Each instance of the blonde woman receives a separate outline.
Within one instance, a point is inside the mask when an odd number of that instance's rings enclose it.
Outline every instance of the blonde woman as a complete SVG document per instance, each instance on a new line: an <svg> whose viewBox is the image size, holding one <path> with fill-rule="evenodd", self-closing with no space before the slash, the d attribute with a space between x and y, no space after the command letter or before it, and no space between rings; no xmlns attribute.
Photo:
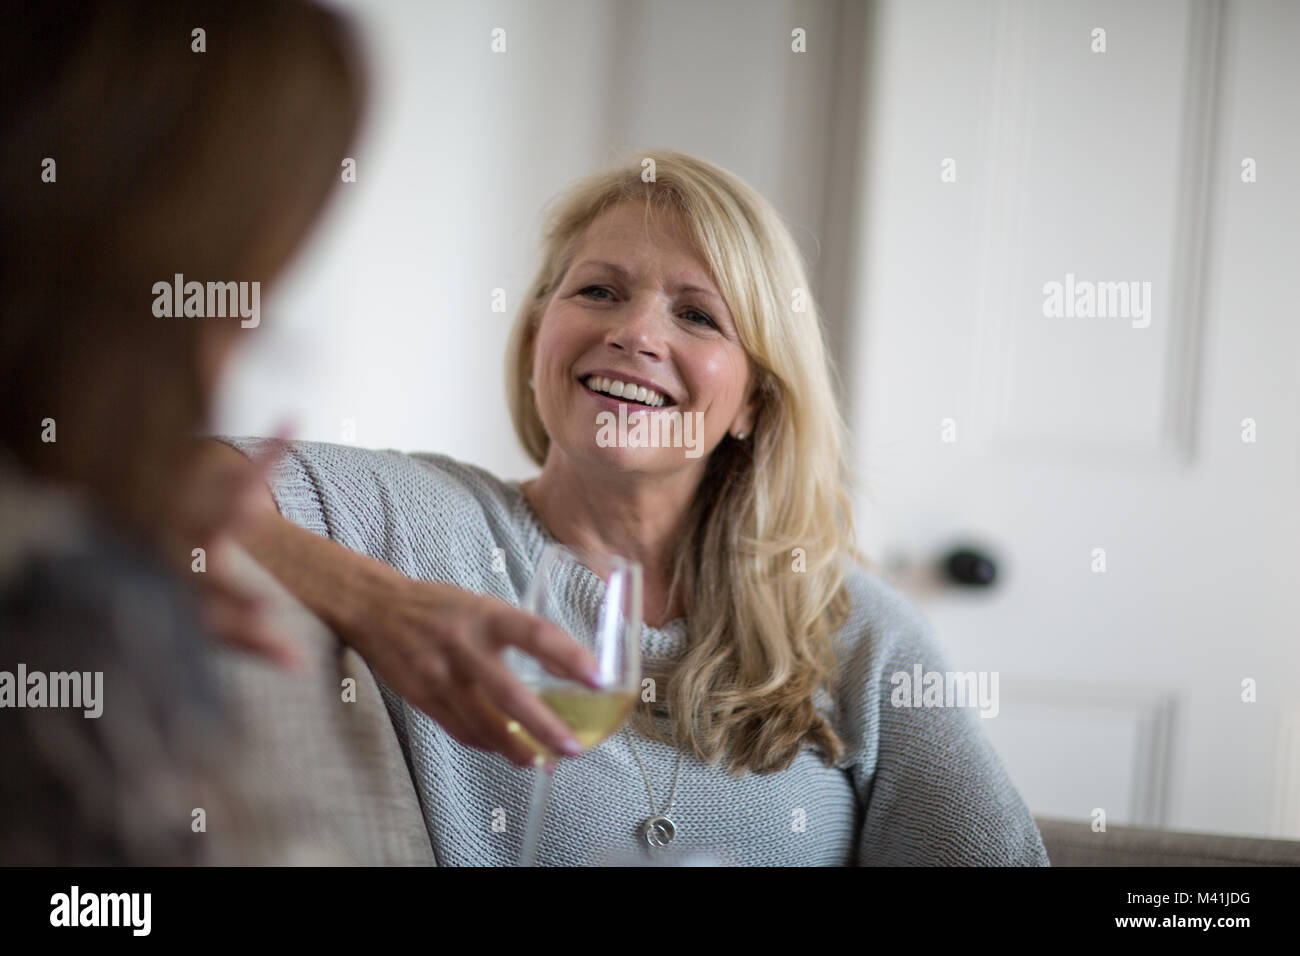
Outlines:
<svg viewBox="0 0 1300 956"><path fill-rule="evenodd" d="M436 859L442 864L512 865L518 857L521 826L493 833L494 809L521 823L529 807L531 754L505 727L509 717L558 747L565 728L504 670L498 651L507 643L531 649L557 674L578 677L591 662L557 631L513 609L550 541L635 558L645 571L644 665L660 693L633 716L631 727L558 770L539 857L540 864L595 864L638 849L666 858L691 852L736 865L1047 864L1036 825L969 709L893 707L891 674L950 669L928 624L904 598L867 569L854 544L843 423L835 405L818 311L791 309L793 290L811 288L796 247L771 205L738 178L700 159L670 151L654 153L656 182L642 182L640 159L582 181L556 201L545 233L541 265L513 328L505 364L508 401L518 437L542 471L521 484L440 455L379 452L322 443L293 442L271 483L276 508L244 542L256 556L366 657L379 679L418 788ZM683 422L678 447L610 443L599 413L622 411ZM647 847L642 822L668 810L677 830L668 847ZM257 439L223 439L249 455L259 450Z"/></svg>

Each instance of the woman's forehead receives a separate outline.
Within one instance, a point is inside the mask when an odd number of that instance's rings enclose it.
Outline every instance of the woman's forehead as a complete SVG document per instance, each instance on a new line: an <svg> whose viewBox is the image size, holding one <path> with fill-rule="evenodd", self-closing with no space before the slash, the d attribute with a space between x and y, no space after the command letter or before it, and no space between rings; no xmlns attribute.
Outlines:
<svg viewBox="0 0 1300 956"><path fill-rule="evenodd" d="M717 291L707 262L698 250L681 214L671 210L656 210L647 218L644 203L624 202L600 214L587 228L573 261L574 268L585 265L609 268L632 279L648 269L670 273L677 285L698 287L705 291Z"/></svg>

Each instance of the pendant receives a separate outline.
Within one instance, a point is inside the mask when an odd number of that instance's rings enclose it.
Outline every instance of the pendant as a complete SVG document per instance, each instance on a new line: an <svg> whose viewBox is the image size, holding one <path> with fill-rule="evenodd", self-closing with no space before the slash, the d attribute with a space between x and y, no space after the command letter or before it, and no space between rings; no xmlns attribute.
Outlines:
<svg viewBox="0 0 1300 956"><path fill-rule="evenodd" d="M664 848L674 839L676 832L675 824L669 817L662 815L656 815L643 822L640 828L640 834L649 846L653 848Z"/></svg>

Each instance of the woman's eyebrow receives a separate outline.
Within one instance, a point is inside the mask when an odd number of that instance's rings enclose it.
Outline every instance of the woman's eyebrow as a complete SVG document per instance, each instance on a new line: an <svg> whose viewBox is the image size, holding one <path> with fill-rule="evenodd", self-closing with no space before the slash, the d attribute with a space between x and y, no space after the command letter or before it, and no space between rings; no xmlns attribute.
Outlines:
<svg viewBox="0 0 1300 956"><path fill-rule="evenodd" d="M671 287L671 291L701 293L715 298L721 300L720 294L712 289L689 284L677 284Z"/></svg>
<svg viewBox="0 0 1300 956"><path fill-rule="evenodd" d="M604 260L584 260L574 265L574 271L587 267L594 267L603 268L613 272L623 281L627 281L631 278L631 274L621 266L615 263Z"/></svg>

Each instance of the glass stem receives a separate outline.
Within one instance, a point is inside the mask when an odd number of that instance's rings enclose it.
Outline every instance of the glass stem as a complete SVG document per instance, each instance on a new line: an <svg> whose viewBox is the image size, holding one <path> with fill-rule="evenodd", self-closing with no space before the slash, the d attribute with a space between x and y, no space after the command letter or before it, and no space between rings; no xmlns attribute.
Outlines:
<svg viewBox="0 0 1300 956"><path fill-rule="evenodd" d="M534 772L534 784L529 817L519 864L524 867L531 867L535 865L547 807L552 787L555 770L558 764L554 762L543 762L539 757L539 762Z"/></svg>

